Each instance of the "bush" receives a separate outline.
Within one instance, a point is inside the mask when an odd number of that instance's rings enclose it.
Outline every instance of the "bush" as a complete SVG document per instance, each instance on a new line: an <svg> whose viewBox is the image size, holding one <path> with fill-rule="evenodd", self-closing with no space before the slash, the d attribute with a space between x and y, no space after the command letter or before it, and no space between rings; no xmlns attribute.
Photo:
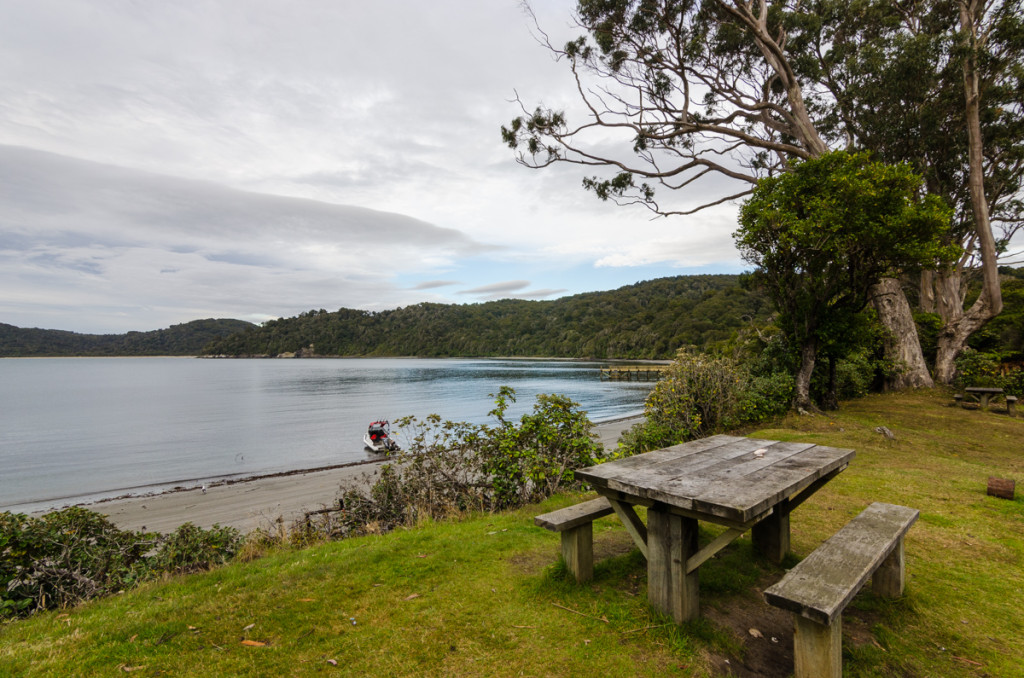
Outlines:
<svg viewBox="0 0 1024 678"><path fill-rule="evenodd" d="M982 386L986 387L1001 386L999 362L994 356L967 348L955 360L955 373L953 385L958 388L973 386Z"/></svg>
<svg viewBox="0 0 1024 678"><path fill-rule="evenodd" d="M645 402L645 419L624 434L621 441L620 454L636 454L702 437L743 424L758 422L780 416L788 410L793 397L794 379L787 371L772 371L776 361L772 359L756 364L766 368L764 372L755 374L732 359L688 352L683 350L668 368Z"/></svg>
<svg viewBox="0 0 1024 678"><path fill-rule="evenodd" d="M91 598L118 591L146 577L147 569L144 556L152 546L152 539L140 533L120 530L101 515L81 508L73 507L34 518L22 514L0 513L0 616L12 616L30 613L39 609L66 607Z"/></svg>
<svg viewBox="0 0 1024 678"><path fill-rule="evenodd" d="M395 455L395 462L384 466L368 497L352 490L343 495L335 512L312 516L301 525L302 530L318 530L332 539L360 533L387 531L399 525L412 524L423 517L441 519L473 510L500 510L538 501L574 484L573 469L593 465L605 456L601 445L591 435L592 424L576 402L561 395L539 395L531 413L523 415L517 423L505 417L509 406L515 402L515 390L504 386L495 397L495 407L490 413L497 422L492 426L446 421L433 414L421 421L411 416L398 421L396 425L410 436L410 443Z"/></svg>
<svg viewBox="0 0 1024 678"><path fill-rule="evenodd" d="M182 525L174 532L160 538L157 542L155 551L148 559L148 565L155 572L178 574L203 571L230 561L238 551L244 540L238 529L216 525L207 531L188 522Z"/></svg>
<svg viewBox="0 0 1024 678"><path fill-rule="evenodd" d="M207 531L187 523L168 536L119 529L104 516L81 507L72 507L34 518L22 514L0 513L0 618L22 616L42 609L63 608L90 599L119 591L165 572L191 572L208 568L231 559L243 541L236 529L215 527Z"/></svg>

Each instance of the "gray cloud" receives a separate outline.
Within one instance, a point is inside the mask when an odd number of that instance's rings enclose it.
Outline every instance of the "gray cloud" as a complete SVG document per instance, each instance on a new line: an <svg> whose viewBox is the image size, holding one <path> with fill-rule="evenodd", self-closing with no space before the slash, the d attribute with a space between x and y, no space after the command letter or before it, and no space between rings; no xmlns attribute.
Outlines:
<svg viewBox="0 0 1024 678"><path fill-rule="evenodd" d="M431 280L422 282L414 286L413 289L418 290L426 290L457 285L461 284L460 281L450 280Z"/></svg>
<svg viewBox="0 0 1024 678"><path fill-rule="evenodd" d="M490 284L470 289L458 291L458 294L471 295L490 295L512 293L527 287L530 285L530 281L516 280Z"/></svg>

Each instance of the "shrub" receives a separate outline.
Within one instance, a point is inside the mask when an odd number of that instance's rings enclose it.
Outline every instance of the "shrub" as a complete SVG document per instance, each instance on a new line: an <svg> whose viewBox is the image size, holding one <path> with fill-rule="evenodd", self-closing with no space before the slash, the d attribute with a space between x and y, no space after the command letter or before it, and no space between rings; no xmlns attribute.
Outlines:
<svg viewBox="0 0 1024 678"><path fill-rule="evenodd" d="M981 353L967 347L955 360L956 369L953 384L959 388L971 386L998 386L1000 379L1000 370L998 360L989 354Z"/></svg>
<svg viewBox="0 0 1024 678"><path fill-rule="evenodd" d="M179 574L202 571L230 561L239 550L244 540L239 531L234 528L216 525L207 531L189 522L182 525L175 531L160 538L157 542L155 551L148 559L149 568L155 572Z"/></svg>
<svg viewBox="0 0 1024 678"><path fill-rule="evenodd" d="M300 527L305 530L316 529L334 538L355 534L390 530L399 525L412 524L424 517L441 519L472 510L499 510L538 501L574 483L573 469L596 464L604 455L601 445L591 435L592 424L576 402L561 395L539 395L531 413L523 415L517 423L506 417L509 406L515 402L515 390L503 386L495 397L494 425L479 425L441 420L436 414L421 420L408 416L396 424L411 440L395 457L394 463L385 465L368 496L351 490L342 496L335 511L311 516Z"/></svg>
<svg viewBox="0 0 1024 678"><path fill-rule="evenodd" d="M88 599L120 590L146 577L145 555L154 544L149 535L120 530L102 515L73 506L35 519L22 514L0 513L0 616L11 616L30 613L39 609L66 607Z"/></svg>
<svg viewBox="0 0 1024 678"><path fill-rule="evenodd" d="M211 567L231 559L243 541L237 530L217 527L207 531L187 523L168 536L119 529L104 516L79 506L49 513L39 518L6 512L0 514L0 618L27 615L37 610L67 607L89 599L120 591L164 572L191 572Z"/></svg>

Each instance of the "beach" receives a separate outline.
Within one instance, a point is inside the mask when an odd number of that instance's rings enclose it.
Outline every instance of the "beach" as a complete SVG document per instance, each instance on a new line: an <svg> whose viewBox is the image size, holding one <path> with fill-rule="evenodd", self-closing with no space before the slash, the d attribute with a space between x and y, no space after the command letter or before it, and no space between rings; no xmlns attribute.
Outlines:
<svg viewBox="0 0 1024 678"><path fill-rule="evenodd" d="M340 493L349 489L362 490L370 487L383 461L312 471L259 477L200 488L173 491L154 495L115 499L90 505L90 509L107 516L122 529L169 532L187 521L205 529L214 525L229 526L246 532L259 528L272 528L282 521L286 526L310 511L333 505ZM635 417L595 424L595 432L606 449L614 449L620 435L642 418Z"/></svg>

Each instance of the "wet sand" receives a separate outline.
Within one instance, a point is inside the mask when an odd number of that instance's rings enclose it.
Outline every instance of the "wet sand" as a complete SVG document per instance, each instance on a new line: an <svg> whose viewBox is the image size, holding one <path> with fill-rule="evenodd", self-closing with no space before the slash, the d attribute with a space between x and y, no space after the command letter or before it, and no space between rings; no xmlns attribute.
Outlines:
<svg viewBox="0 0 1024 678"><path fill-rule="evenodd" d="M332 505L339 494L349 489L364 489L371 486L382 461L323 470L265 477L209 486L205 491L193 489L148 496L118 499L92 504L89 508L106 515L122 529L170 532L187 521L205 529L215 524L234 527L244 532L259 528L273 528L280 519L286 524L303 516L305 512ZM641 419L637 417L598 424L595 429L606 449L614 449L620 434Z"/></svg>

